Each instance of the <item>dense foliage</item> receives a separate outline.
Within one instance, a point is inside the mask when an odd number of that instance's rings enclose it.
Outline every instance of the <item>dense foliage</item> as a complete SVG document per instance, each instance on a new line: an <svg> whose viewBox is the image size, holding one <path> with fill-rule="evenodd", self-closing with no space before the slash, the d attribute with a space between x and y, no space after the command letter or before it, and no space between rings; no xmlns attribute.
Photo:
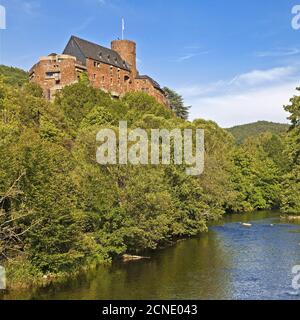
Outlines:
<svg viewBox="0 0 300 320"><path fill-rule="evenodd" d="M228 129L228 130L235 138L238 144L241 144L247 140L247 138L252 137L256 137L264 133L269 132L278 135L283 134L287 132L289 128L289 124L284 124L265 121L258 121L258 122L242 125L236 126Z"/></svg>
<svg viewBox="0 0 300 320"><path fill-rule="evenodd" d="M29 76L27 72L21 69L13 67L9 67L4 65L0 65L0 75L5 76L4 80L5 82L6 83L11 85L20 87L27 82L28 82L28 76Z"/></svg>
<svg viewBox="0 0 300 320"><path fill-rule="evenodd" d="M185 106L184 103L183 97L174 91L166 87L162 88L165 92L167 99L168 99L168 103L170 107L176 115L176 116L185 120L187 120L189 116L189 109L192 107L188 106Z"/></svg>
<svg viewBox="0 0 300 320"><path fill-rule="evenodd" d="M299 191L299 104L296 98L288 109L292 114L291 118L293 125L288 137L289 149L285 149L285 138L271 133L248 139L243 145L237 147L232 135L212 121L197 120L190 122L175 116L171 110L159 104L151 97L143 93L129 93L120 100L112 100L108 94L92 88L85 80L64 88L53 103L45 102L39 87L26 83L21 87L9 84L4 78L0 80L0 262L6 261L10 277L20 280L20 269L26 279L45 274L67 273L95 262L107 261L124 253L135 253L164 246L179 238L194 236L206 230L208 220L219 218L225 212L237 212L280 207L280 198L287 213L297 211L299 207L292 195ZM108 127L117 130L120 120L127 120L129 129L138 127L146 129L159 128L200 128L205 130L205 173L199 177L186 176L184 165L134 166L100 166L96 161L96 134L101 128ZM284 161L285 153L289 155L289 164Z"/></svg>
<svg viewBox="0 0 300 320"><path fill-rule="evenodd" d="M289 112L290 114L289 120L291 121L291 127L286 138L285 160L287 168L283 181L282 208L286 213L296 214L300 215L300 96L294 96L290 101L290 105L286 106L285 110ZM300 91L300 87L296 90Z"/></svg>

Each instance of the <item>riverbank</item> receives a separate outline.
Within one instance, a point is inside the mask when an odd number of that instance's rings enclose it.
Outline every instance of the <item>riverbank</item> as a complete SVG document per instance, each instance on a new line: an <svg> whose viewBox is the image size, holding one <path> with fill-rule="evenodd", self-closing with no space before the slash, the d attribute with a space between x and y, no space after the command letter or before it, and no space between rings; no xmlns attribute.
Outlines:
<svg viewBox="0 0 300 320"><path fill-rule="evenodd" d="M183 239L177 239L167 246L158 248L150 253L142 254L141 256L121 255L114 262L110 259L99 261L94 261L88 264L70 272L55 274L43 274L29 264L29 262L25 260L14 261L7 265L8 291L13 293L19 290L32 290L34 291L52 286L61 286L71 281L75 281L79 278L91 273L95 272L98 268L107 267L111 268L113 264L117 263L117 264L125 262L130 265L140 263L142 260L148 262L153 256L187 241L192 238L187 237ZM300 221L291 217L281 215L277 212L263 211L262 212L225 215L217 221L211 221L209 224L209 228L213 228L224 223L238 222L241 227L245 224L250 224L249 221L252 221L250 230L255 225L255 221L268 218L270 215L278 218L278 222L285 222L290 223L296 222ZM207 233L203 233L193 238L197 239L203 237Z"/></svg>
<svg viewBox="0 0 300 320"><path fill-rule="evenodd" d="M71 270L67 272L51 273L44 274L36 268L30 264L28 260L20 258L11 260L4 265L5 266L7 281L7 291L14 291L30 289L35 289L42 288L46 287L50 285L60 285L65 283L71 280L71 279L75 279L82 274L93 271L95 269L100 265L107 266L111 265L112 261L110 259L99 261L95 261L75 269Z"/></svg>
<svg viewBox="0 0 300 320"><path fill-rule="evenodd" d="M97 261L93 261L85 265L67 272L51 273L44 274L36 268L30 264L29 260L19 257L17 259L11 260L4 264L7 280L7 291L13 291L44 288L53 285L61 285L77 278L102 266L111 266L113 261L109 258ZM132 262L151 258L148 256L140 256L128 254L122 254L115 258L115 261ZM164 246L158 247L157 250L161 250L170 247L174 246L178 243L189 239L189 237L184 238L175 239Z"/></svg>
<svg viewBox="0 0 300 320"><path fill-rule="evenodd" d="M132 262L114 261L110 266L100 266L62 284L52 284L43 288L11 292L4 299L20 299L75 300L80 299L99 300L154 299L294 299L298 297L292 288L292 267L300 262L299 242L300 238L300 225L281 221L279 212L256 212L251 213L227 215L221 220L210 224L208 232L187 240L178 242L177 245L153 252L148 256L152 259L145 259ZM242 227L241 222L253 224L251 228Z"/></svg>

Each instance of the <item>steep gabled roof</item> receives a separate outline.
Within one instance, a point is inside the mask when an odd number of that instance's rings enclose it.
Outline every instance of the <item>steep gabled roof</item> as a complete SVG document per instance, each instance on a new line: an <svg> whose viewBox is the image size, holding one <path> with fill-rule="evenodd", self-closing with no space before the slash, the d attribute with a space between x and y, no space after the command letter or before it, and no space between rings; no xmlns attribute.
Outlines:
<svg viewBox="0 0 300 320"><path fill-rule="evenodd" d="M164 91L160 86L154 79L149 76L145 75L139 75L135 78L138 79L143 79L148 80L152 83L153 87L163 92L164 94Z"/></svg>
<svg viewBox="0 0 300 320"><path fill-rule="evenodd" d="M128 63L122 59L120 55L116 51L112 50L91 42L79 38L75 36L72 36L67 46L63 52L70 54L68 47L70 43L75 42L78 47L83 55L88 58L107 64L129 71L130 71L130 67Z"/></svg>

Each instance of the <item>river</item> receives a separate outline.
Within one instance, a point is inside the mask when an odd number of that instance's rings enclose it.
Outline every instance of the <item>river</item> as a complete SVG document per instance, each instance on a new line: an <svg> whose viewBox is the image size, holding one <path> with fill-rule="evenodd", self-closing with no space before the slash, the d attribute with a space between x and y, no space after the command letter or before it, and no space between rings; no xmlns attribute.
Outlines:
<svg viewBox="0 0 300 320"><path fill-rule="evenodd" d="M118 262L109 267L100 267L96 270L60 286L55 286L27 292L10 293L6 298L11 299L113 299L283 299L287 300L300 299L300 291L296 292L292 287L292 268L296 265L300 265L300 225L288 223L281 220L278 213L260 212L248 214L226 216L222 221L210 225L208 232L195 238L180 242L176 246L157 251L151 254L151 259L124 263ZM251 222L252 227L244 227L240 222Z"/></svg>

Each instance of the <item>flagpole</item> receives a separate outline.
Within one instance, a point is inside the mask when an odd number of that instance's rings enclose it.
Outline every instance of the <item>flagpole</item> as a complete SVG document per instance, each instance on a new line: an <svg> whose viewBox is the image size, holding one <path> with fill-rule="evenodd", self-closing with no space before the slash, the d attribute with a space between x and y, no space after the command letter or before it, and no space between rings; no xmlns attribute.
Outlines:
<svg viewBox="0 0 300 320"><path fill-rule="evenodd" d="M125 24L124 18L122 18L122 40L124 40L124 36Z"/></svg>

